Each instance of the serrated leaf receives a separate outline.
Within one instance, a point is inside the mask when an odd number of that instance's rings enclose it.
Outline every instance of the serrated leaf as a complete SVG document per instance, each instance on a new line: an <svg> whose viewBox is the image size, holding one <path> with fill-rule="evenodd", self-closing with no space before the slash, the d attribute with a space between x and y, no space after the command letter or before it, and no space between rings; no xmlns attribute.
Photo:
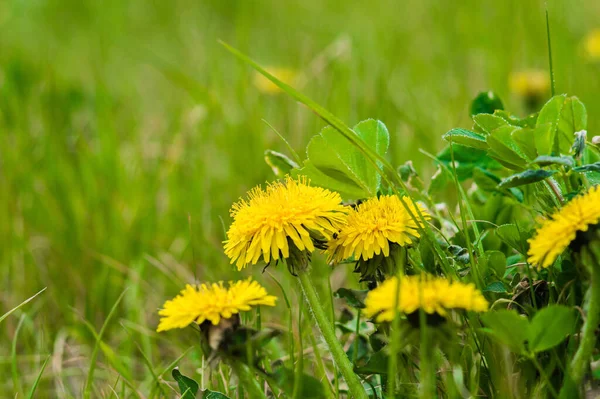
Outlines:
<svg viewBox="0 0 600 399"><path fill-rule="evenodd" d="M498 187L505 188L510 188L538 182L542 181L553 175L557 171L551 171L540 169L534 170L530 169L523 172L512 175L502 180Z"/></svg>
<svg viewBox="0 0 600 399"><path fill-rule="evenodd" d="M480 131L486 135L490 133L494 130L502 126L508 125L508 122L504 119L498 116L485 113L481 113L473 116L473 120L476 126Z"/></svg>
<svg viewBox="0 0 600 399"><path fill-rule="evenodd" d="M471 104L470 111L471 115L484 114L492 114L496 110L502 110L504 107L502 102L500 98L492 91L488 91L484 92L480 92L472 102Z"/></svg>
<svg viewBox="0 0 600 399"><path fill-rule="evenodd" d="M516 353L525 353L525 343L529 337L529 321L514 311L504 310L486 312L481 315L482 322L490 330L484 330L497 339L498 341L507 346Z"/></svg>
<svg viewBox="0 0 600 399"><path fill-rule="evenodd" d="M562 165L566 166L570 168L574 166L575 162L573 158L569 156L539 156L531 162L540 166Z"/></svg>
<svg viewBox="0 0 600 399"><path fill-rule="evenodd" d="M559 305L549 305L536 313L530 323L529 336L529 350L533 352L540 352L552 348L560 343L570 334L575 330L576 320L574 310L568 307Z"/></svg>
<svg viewBox="0 0 600 399"><path fill-rule="evenodd" d="M442 136L446 141L463 145L467 147L479 149L483 150L488 148L488 145L484 136L478 134L474 132L464 129L459 128L455 128L446 133Z"/></svg>
<svg viewBox="0 0 600 399"><path fill-rule="evenodd" d="M504 110L495 110L494 115L502 118L507 121L510 125L519 127L524 128L532 128L536 126L536 122L539 114L532 114L524 118L520 118L515 116Z"/></svg>
<svg viewBox="0 0 600 399"><path fill-rule="evenodd" d="M190 378L181 374L178 368L174 368L172 371L172 376L178 384L181 395L182 393L181 399L192 399L196 398L196 396L199 390L199 386L197 382Z"/></svg>
<svg viewBox="0 0 600 399"><path fill-rule="evenodd" d="M292 160L284 154L271 150L266 150L264 154L264 158L266 163L270 166L273 172L277 177L281 178L290 173L292 169L299 167L297 163Z"/></svg>
<svg viewBox="0 0 600 399"><path fill-rule="evenodd" d="M343 299L351 306L355 308L365 308L364 300L369 290L358 290L343 288L339 288L334 294L335 297Z"/></svg>
<svg viewBox="0 0 600 399"><path fill-rule="evenodd" d="M307 158L302 168L294 171L292 175L304 175L311 179L312 184L340 192L345 198L356 199L375 196L380 187L380 176L375 166L368 162L365 156L351 143L334 128L329 125L311 139L307 147ZM389 134L386 127L382 122L370 119L359 123L353 128L353 132L371 149L381 155L385 155L389 146Z"/></svg>
<svg viewBox="0 0 600 399"><path fill-rule="evenodd" d="M452 170L452 152L454 156L456 174L461 182L472 177L472 172L475 167L480 167L483 169L492 170L501 168L501 165L487 155L486 151L467 147L457 144L452 144L452 146L448 145L437 154L437 159L441 161L448 169Z"/></svg>

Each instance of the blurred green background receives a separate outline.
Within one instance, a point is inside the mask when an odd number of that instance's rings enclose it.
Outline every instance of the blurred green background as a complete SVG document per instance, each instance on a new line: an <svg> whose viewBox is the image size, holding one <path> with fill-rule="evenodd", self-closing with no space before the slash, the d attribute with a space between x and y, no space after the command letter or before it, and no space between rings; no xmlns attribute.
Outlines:
<svg viewBox="0 0 600 399"><path fill-rule="evenodd" d="M27 392L47 354L53 354L40 386L40 397L79 397L94 339L85 322L98 331L119 294L129 288L104 339L103 365L113 349L130 381L148 389L149 378L135 345L139 343L155 364L166 366L192 341L177 334L156 335L157 308L195 278L214 280L238 277L221 251L225 228L229 223L228 208L249 188L274 178L262 157L265 149L287 152L285 145L262 119L270 122L302 155L309 138L323 128L323 121L287 96L260 92L253 83L255 75L217 43L221 38L264 65L293 69L302 75L301 90L351 125L368 118L378 118L387 125L392 137L390 157L396 165L411 159L423 177L434 171L431 163L418 149L435 152L444 146L440 136L454 126L470 127L469 102L479 91L493 89L504 99L506 108L523 116L523 100L509 90L509 74L526 68L548 69L544 1L440 1L426 0L358 2L318 1L144 1L4 0L0 6L0 315L46 286L45 294L3 322L0 337L0 392ZM584 58L581 41L592 29L600 26L600 2L593 0L548 1L557 91L579 96L588 108L590 136L600 128L600 65ZM108 365L97 372L96 394L107 395L117 376ZM264 275L260 280L276 290ZM271 320L279 322L273 310Z"/></svg>

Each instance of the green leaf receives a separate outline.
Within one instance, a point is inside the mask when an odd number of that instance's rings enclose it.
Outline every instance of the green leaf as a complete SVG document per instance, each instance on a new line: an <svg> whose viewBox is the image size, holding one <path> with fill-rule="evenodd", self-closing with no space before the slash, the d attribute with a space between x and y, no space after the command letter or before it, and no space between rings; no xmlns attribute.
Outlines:
<svg viewBox="0 0 600 399"><path fill-rule="evenodd" d="M448 145L443 149L436 156L447 168L452 169L452 152L454 157L456 172L460 182L472 177L473 170L475 167L479 167L483 169L492 170L501 168L501 166L494 160L488 156L486 151L472 148L457 144L452 144L452 146Z"/></svg>
<svg viewBox="0 0 600 399"><path fill-rule="evenodd" d="M385 348L373 354L364 366L358 367L354 369L357 374L388 374L388 356Z"/></svg>
<svg viewBox="0 0 600 399"><path fill-rule="evenodd" d="M469 147L483 150L488 148L488 145L484 136L478 134L465 129L457 128L451 130L442 136L444 140L451 142L463 145Z"/></svg>
<svg viewBox="0 0 600 399"><path fill-rule="evenodd" d="M181 399L194 399L199 391L199 386L197 382L190 378L181 374L178 368L174 368L172 371L172 376L178 384L181 395L182 393Z"/></svg>
<svg viewBox="0 0 600 399"><path fill-rule="evenodd" d="M501 240L521 254L526 255L528 250L527 241L529 235L519 229L516 225L512 224L506 224L499 226L496 230L496 234Z"/></svg>
<svg viewBox="0 0 600 399"><path fill-rule="evenodd" d="M596 162L596 163L584 165L579 167L574 168L573 170L577 172L600 172L600 162Z"/></svg>
<svg viewBox="0 0 600 399"><path fill-rule="evenodd" d="M359 150L332 126L327 126L320 133L312 138L307 147L307 158L302 168L294 171L294 175L304 175L311 179L312 184L328 188L340 192L344 197L355 199L375 196L380 187L381 178L374 165L367 161L363 153ZM354 134L367 146L381 156L385 155L389 146L389 134L386 127L382 122L370 119L359 123L353 129Z"/></svg>
<svg viewBox="0 0 600 399"><path fill-rule="evenodd" d="M535 130L531 128L524 128L513 131L511 136L514 141L526 158L530 160L536 158L538 155L535 144Z"/></svg>
<svg viewBox="0 0 600 399"><path fill-rule="evenodd" d="M292 160L284 154L271 150L266 150L264 154L264 158L266 163L270 166L274 173L279 179L290 173L292 169L299 167L297 163Z"/></svg>
<svg viewBox="0 0 600 399"><path fill-rule="evenodd" d="M503 344L507 346L514 352L524 354L525 352L525 343L529 337L529 321L514 311L504 310L486 312L481 317L484 324L490 330L485 330Z"/></svg>
<svg viewBox="0 0 600 399"><path fill-rule="evenodd" d="M503 283L499 281L495 281L486 286L482 291L484 292L505 293L507 292L506 288L505 288Z"/></svg>
<svg viewBox="0 0 600 399"><path fill-rule="evenodd" d="M576 97L567 97L565 94L552 97L544 106L540 112L536 126L541 126L546 124L550 124L549 139L539 144L538 153L542 155L556 155L569 153L575 139L575 132L587 129L587 112L582 102ZM550 148L547 147L550 143Z"/></svg>
<svg viewBox="0 0 600 399"><path fill-rule="evenodd" d="M452 176L448 170L440 165L437 165L437 171L432 175L429 188L428 189L428 195L435 195L440 193L444 191L450 182L452 182Z"/></svg>
<svg viewBox="0 0 600 399"><path fill-rule="evenodd" d="M351 306L355 308L365 308L364 300L369 290L360 290L341 288L334 293L334 297L343 299Z"/></svg>
<svg viewBox="0 0 600 399"><path fill-rule="evenodd" d="M502 110L495 110L494 115L502 118L507 121L510 125L519 127L524 128L532 128L536 126L536 122L539 114L533 114L528 116L524 118L520 118L510 114L509 112Z"/></svg>
<svg viewBox="0 0 600 399"><path fill-rule="evenodd" d="M319 399L326 398L326 395L324 391L323 386L319 380L307 374L301 374L298 382L298 390L296 398ZM289 396L293 395L295 379L295 371L285 367L278 367L273 374L273 378L277 384L277 385L283 392Z"/></svg>
<svg viewBox="0 0 600 399"><path fill-rule="evenodd" d="M473 169L473 179L477 186L482 189L486 191L498 191L497 187L501 180L499 177L488 171L481 168L477 167Z"/></svg>
<svg viewBox="0 0 600 399"><path fill-rule="evenodd" d="M500 98L492 91L485 92L480 92L475 99L471 103L470 111L471 115L484 114L492 114L496 110L502 110L504 107L502 102Z"/></svg>
<svg viewBox="0 0 600 399"><path fill-rule="evenodd" d="M502 180L498 187L505 188L510 188L538 182L542 181L553 175L557 171L551 171L540 169L532 170L534 169L530 169L523 172L512 175Z"/></svg>
<svg viewBox="0 0 600 399"><path fill-rule="evenodd" d="M573 309L565 306L557 305L549 305L536 313L530 324L529 335L529 349L533 352L540 352L552 348L560 343L570 334L575 330L576 322L576 316Z"/></svg>
<svg viewBox="0 0 600 399"><path fill-rule="evenodd" d="M204 399L230 399L229 397L222 393L213 391L207 389L202 391L202 395L201 398Z"/></svg>
<svg viewBox="0 0 600 399"><path fill-rule="evenodd" d="M487 262L487 266L492 269L499 278L502 278L506 269L506 256L502 252L495 250L485 251Z"/></svg>
<svg viewBox="0 0 600 399"><path fill-rule="evenodd" d="M573 158L569 156L547 156L543 155L538 157L531 162L540 166L563 165L571 168L576 164Z"/></svg>
<svg viewBox="0 0 600 399"><path fill-rule="evenodd" d="M571 150L572 154L573 152L573 157L577 159L581 159L585 151L586 146L587 132L586 130L581 130L574 133L575 138Z"/></svg>
<svg viewBox="0 0 600 399"><path fill-rule="evenodd" d="M494 130L487 138L487 142L490 148L488 152L490 156L509 169L518 170L524 169L527 163L524 155L518 145L513 139L512 134L520 128L512 126L503 126Z"/></svg>
<svg viewBox="0 0 600 399"><path fill-rule="evenodd" d="M473 120L475 124L474 128L478 128L478 130L486 135L490 133L494 130L502 126L508 125L508 122L504 119L498 116L485 113L481 113L473 116Z"/></svg>

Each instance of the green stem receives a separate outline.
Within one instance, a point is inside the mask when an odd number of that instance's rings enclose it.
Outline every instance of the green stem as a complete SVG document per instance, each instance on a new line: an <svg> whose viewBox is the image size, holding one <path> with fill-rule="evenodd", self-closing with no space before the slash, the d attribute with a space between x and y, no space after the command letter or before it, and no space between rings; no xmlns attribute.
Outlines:
<svg viewBox="0 0 600 399"><path fill-rule="evenodd" d="M352 364L348 358L336 336L333 328L323 308L311 279L307 270L298 270L298 276L304 295L316 322L323 336L335 363L339 369L348 386L350 397L357 399L368 399L368 396L357 375L354 373Z"/></svg>
<svg viewBox="0 0 600 399"><path fill-rule="evenodd" d="M258 383L256 376L250 370L246 365L239 361L231 360L227 362L231 368L234 372L238 378L240 383L245 389L248 393L250 398L263 399L267 399L263 391Z"/></svg>
<svg viewBox="0 0 600 399"><path fill-rule="evenodd" d="M544 369L542 367L537 360L536 355L532 354L530 358L536 368L542 377L546 382L549 390L550 390L550 392L554 398L559 398L559 395L552 385L551 381Z"/></svg>
<svg viewBox="0 0 600 399"><path fill-rule="evenodd" d="M571 377L575 386L580 386L589 365L591 357L596 341L595 331L600 322L600 266L597 262L596 256L588 249L582 248L583 262L591 261L587 266L591 273L591 278L590 285L588 289L588 308L585 322L582 328L580 343L576 353L571 362Z"/></svg>
<svg viewBox="0 0 600 399"><path fill-rule="evenodd" d="M432 330L427 326L425 310L421 309L419 311L420 327L420 358L419 365L420 371L419 375L420 381L419 398L426 399L436 398L436 375L434 365L434 351L435 344L432 339Z"/></svg>

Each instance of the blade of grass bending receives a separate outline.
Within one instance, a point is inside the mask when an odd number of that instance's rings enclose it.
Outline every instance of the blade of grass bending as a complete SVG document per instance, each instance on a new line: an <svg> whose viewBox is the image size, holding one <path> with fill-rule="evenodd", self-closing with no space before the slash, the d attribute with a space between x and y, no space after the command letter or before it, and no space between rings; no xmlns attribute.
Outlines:
<svg viewBox="0 0 600 399"><path fill-rule="evenodd" d="M35 391L36 391L42 376L47 364L51 357L51 355L48 355L41 368L38 374L34 383L29 392L28 397L29 399L33 399L35 396L34 397Z"/></svg>
<svg viewBox="0 0 600 399"><path fill-rule="evenodd" d="M417 214L416 216L406 202L392 183L387 173L394 178L395 182L406 192L408 192L406 185L398 175L396 171L386 159L371 148L342 121L330 112L309 98L278 79L264 69L257 63L241 52L223 41L219 40L219 43L240 60L249 65L278 87L301 103L305 105L326 122L341 133L347 140L366 156L366 160L375 168L382 178L399 198L402 204L410 216L416 223L418 231L423 234L435 250L438 259L445 268L449 270L450 266L439 244L432 235L431 231L422 226L419 222L424 220L422 213L418 207L416 208Z"/></svg>
<svg viewBox="0 0 600 399"><path fill-rule="evenodd" d="M23 306L28 303L47 289L47 287L45 287L34 295L22 302L18 305L1 316L0 317L0 323L7 317L14 312Z"/></svg>
<svg viewBox="0 0 600 399"><path fill-rule="evenodd" d="M278 136L285 144L299 166L302 162L302 160L298 154L284 137L279 133L277 129L270 124L267 120L263 119L262 120L263 122L275 132Z"/></svg>
<svg viewBox="0 0 600 399"><path fill-rule="evenodd" d="M96 338L96 342L94 346L90 360L90 366L84 388L84 399L89 399L91 395L94 374L96 366L96 361L100 348L100 344L104 333L107 327L117 308L124 296L127 291L127 288L121 294L115 303L112 307L101 329Z"/></svg>

